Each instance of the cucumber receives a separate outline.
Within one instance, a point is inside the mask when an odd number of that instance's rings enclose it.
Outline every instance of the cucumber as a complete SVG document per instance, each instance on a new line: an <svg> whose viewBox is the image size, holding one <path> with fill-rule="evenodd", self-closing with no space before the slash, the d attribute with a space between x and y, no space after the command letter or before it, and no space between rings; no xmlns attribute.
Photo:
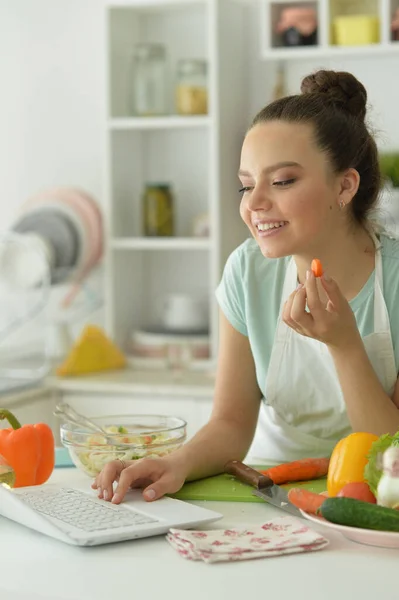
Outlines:
<svg viewBox="0 0 399 600"><path fill-rule="evenodd" d="M351 498L339 497L327 498L320 507L320 514L327 520L334 523L347 526L384 531L399 532L399 510L385 507Z"/></svg>

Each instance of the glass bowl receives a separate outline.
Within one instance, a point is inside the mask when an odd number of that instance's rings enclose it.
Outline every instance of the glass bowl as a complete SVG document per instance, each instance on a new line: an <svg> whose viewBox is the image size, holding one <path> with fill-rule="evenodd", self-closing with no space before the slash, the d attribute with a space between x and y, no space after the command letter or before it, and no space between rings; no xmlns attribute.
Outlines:
<svg viewBox="0 0 399 600"><path fill-rule="evenodd" d="M101 471L105 464L115 459L130 460L135 460L145 457L160 457L165 456L182 446L187 436L186 429L187 423L182 418L160 415L112 415L99 417L89 417L92 421L104 428L107 433L103 434L90 431L83 426L68 422L61 424L60 431L62 444L68 449L73 463L90 477L94 477Z"/></svg>

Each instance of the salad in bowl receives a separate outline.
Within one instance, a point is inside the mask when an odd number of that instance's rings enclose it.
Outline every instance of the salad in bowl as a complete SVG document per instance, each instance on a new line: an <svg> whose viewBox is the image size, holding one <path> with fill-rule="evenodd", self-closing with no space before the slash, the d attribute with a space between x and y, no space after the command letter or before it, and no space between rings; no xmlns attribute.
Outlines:
<svg viewBox="0 0 399 600"><path fill-rule="evenodd" d="M90 477L95 477L108 462L117 459L128 461L135 460L145 457L162 457L176 450L185 442L187 435L186 429L187 423L182 418L162 415L109 415L90 419L103 429L104 434L91 431L79 425L69 422L62 423L60 428L61 442L69 451L73 463Z"/></svg>

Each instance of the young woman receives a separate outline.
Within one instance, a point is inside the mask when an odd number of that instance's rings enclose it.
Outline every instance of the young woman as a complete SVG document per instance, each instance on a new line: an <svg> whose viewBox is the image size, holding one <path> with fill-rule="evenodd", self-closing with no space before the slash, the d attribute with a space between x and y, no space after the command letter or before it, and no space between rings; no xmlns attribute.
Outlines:
<svg viewBox="0 0 399 600"><path fill-rule="evenodd" d="M213 412L210 420L189 443L168 457L129 462L114 461L106 465L93 484L100 497L118 504L130 486L142 486L147 501L178 490L185 481L219 473L228 460L245 457L254 464L279 463L305 457L328 456L339 439L353 431L370 431L378 435L399 430L399 386L396 382L399 362L399 313L394 300L399 297L399 242L377 234L370 219L381 185L376 145L365 124L367 94L365 88L351 73L319 71L303 79L300 94L270 103L256 116L243 142L239 174L242 196L240 213L252 236L229 256L217 294L220 307L220 343ZM325 273L316 279L310 267L314 257L321 261ZM119 481L113 495L112 482Z"/></svg>

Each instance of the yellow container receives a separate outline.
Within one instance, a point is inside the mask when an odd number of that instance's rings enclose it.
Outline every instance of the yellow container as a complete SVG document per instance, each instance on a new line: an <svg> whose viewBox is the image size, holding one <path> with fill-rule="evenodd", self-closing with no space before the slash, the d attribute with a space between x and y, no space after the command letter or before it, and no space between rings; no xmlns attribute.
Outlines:
<svg viewBox="0 0 399 600"><path fill-rule="evenodd" d="M347 15L336 17L333 22L333 43L340 46L353 46L373 44L380 42L380 36L379 17L370 15Z"/></svg>

